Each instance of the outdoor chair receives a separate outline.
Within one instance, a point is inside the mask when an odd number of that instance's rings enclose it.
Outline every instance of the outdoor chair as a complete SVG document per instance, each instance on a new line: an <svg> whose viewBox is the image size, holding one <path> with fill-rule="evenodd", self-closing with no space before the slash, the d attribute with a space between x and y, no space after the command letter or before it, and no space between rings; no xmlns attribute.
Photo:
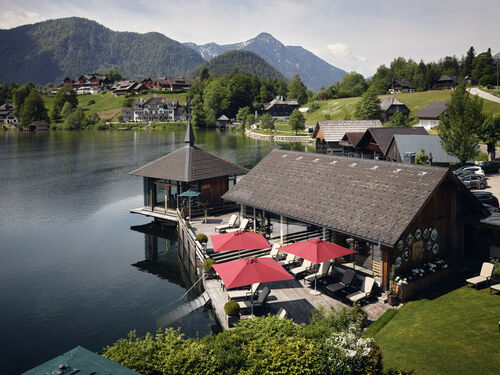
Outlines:
<svg viewBox="0 0 500 375"><path fill-rule="evenodd" d="M281 319L283 319L287 317L287 311L282 307L281 307L276 315L278 317Z"/></svg>
<svg viewBox="0 0 500 375"><path fill-rule="evenodd" d="M354 303L362 300L366 298L371 294L375 281L373 278L369 277L365 277L360 290L351 294L347 295L347 297L350 301Z"/></svg>
<svg viewBox="0 0 500 375"><path fill-rule="evenodd" d="M280 264L280 265L285 266L293 264L296 262L296 258L297 258L295 255L288 253L285 259L285 260L277 262Z"/></svg>
<svg viewBox="0 0 500 375"><path fill-rule="evenodd" d="M294 268L289 271L294 277L296 277L305 272L309 270L313 267L313 263L312 262L308 260L304 260L301 266Z"/></svg>
<svg viewBox="0 0 500 375"><path fill-rule="evenodd" d="M220 232L225 231L228 229L234 228L236 224L238 217L237 215L232 215L229 220L228 223L215 226L215 230L216 232L218 231Z"/></svg>
<svg viewBox="0 0 500 375"><path fill-rule="evenodd" d="M252 284L249 290L240 290L228 291L228 298L231 299L241 299L245 298L246 299L250 299L253 293L253 298L256 298L258 294L258 289L260 285L260 283L254 283L256 284Z"/></svg>
<svg viewBox="0 0 500 375"><path fill-rule="evenodd" d="M481 270L479 275L468 279L467 278L466 283L473 285L477 288L478 285L484 282L488 282L489 281L491 277L493 272L494 266L493 264L488 262L484 262L482 265Z"/></svg>
<svg viewBox="0 0 500 375"><path fill-rule="evenodd" d="M281 245L279 243L275 243L272 247L269 254L267 255L261 256L264 258L272 258L276 260L277 259L280 257L280 253L279 249Z"/></svg>
<svg viewBox="0 0 500 375"><path fill-rule="evenodd" d="M252 303L254 308L257 307L263 307L266 303L267 298L269 295L271 291L268 287L264 287L260 293L258 299L253 301L248 301L248 300L237 302L240 307L240 309L248 309L252 308Z"/></svg>
<svg viewBox="0 0 500 375"><path fill-rule="evenodd" d="M226 230L226 233L230 233L238 231L246 231L247 228L249 223L249 219L244 218L246 219L241 220L240 226L238 228Z"/></svg>
<svg viewBox="0 0 500 375"><path fill-rule="evenodd" d="M327 275L330 268L331 261L326 261L321 263L318 272L306 276L305 279L306 280L310 282L314 282L315 280L319 280L323 278Z"/></svg>
<svg viewBox="0 0 500 375"><path fill-rule="evenodd" d="M354 270L347 269L344 273L341 281L336 283L333 283L326 286L327 290L333 293L343 290L350 286L354 278L355 274Z"/></svg>

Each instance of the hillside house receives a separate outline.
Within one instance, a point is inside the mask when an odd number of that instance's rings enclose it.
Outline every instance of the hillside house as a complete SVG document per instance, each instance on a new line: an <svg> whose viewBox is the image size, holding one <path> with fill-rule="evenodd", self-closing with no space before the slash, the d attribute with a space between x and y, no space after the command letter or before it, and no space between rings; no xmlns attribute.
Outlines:
<svg viewBox="0 0 500 375"><path fill-rule="evenodd" d="M178 77L166 77L164 78L147 78L142 81L142 85L150 89L154 89L166 91L183 90L187 90L191 87L195 80L194 78Z"/></svg>
<svg viewBox="0 0 500 375"><path fill-rule="evenodd" d="M119 81L115 82L111 88L111 90L116 96L130 94L137 94L146 88L140 83L138 83L132 80L126 80L124 81Z"/></svg>
<svg viewBox="0 0 500 375"><path fill-rule="evenodd" d="M392 96L388 96L390 97L385 97L381 99L380 108L381 106L381 116L382 122L388 122L392 116L396 113L402 113L405 117L409 116L410 112L409 108L405 104Z"/></svg>
<svg viewBox="0 0 500 375"><path fill-rule="evenodd" d="M444 168L368 160L274 149L222 197L240 204L244 217L263 217L271 237L280 241L294 233L322 232L323 239L354 249L358 253L336 260L336 266L354 269L357 273L374 277L383 289L388 289L390 269L394 266L397 275L407 276L411 270L437 258L449 259L450 267L463 259L465 255L482 258L500 237L498 231L478 244L466 249L466 245L476 238L477 230L474 226L491 215L450 170Z"/></svg>
<svg viewBox="0 0 500 375"><path fill-rule="evenodd" d="M111 83L109 79L105 76L87 75L82 75L76 78L66 77L63 82L63 85L71 87L79 94L92 93L96 93L104 89L106 85Z"/></svg>
<svg viewBox="0 0 500 375"><path fill-rule="evenodd" d="M265 104L263 109L263 113L269 113L272 117L277 118L287 118L292 114L293 110L299 107L297 100L291 99L284 100L283 97L277 97L270 102Z"/></svg>
<svg viewBox="0 0 500 375"><path fill-rule="evenodd" d="M173 100L167 100L164 98L156 96L147 100L141 99L134 101L131 108L123 110L123 121L144 122L149 122L182 121L186 120L184 111L182 111L177 101Z"/></svg>
<svg viewBox="0 0 500 375"><path fill-rule="evenodd" d="M15 104L13 103L5 103L1 105L0 106L0 123L9 124L16 124L20 121L18 119L14 114Z"/></svg>
<svg viewBox="0 0 500 375"><path fill-rule="evenodd" d="M442 75L434 86L433 88L436 89L453 89L458 85L459 81L459 80L458 76L444 75Z"/></svg>
<svg viewBox="0 0 500 375"><path fill-rule="evenodd" d="M318 121L311 137L315 139L316 151L330 153L343 153L343 147L340 143L346 133L363 133L369 128L382 127L380 120L331 120L327 121Z"/></svg>
<svg viewBox="0 0 500 375"><path fill-rule="evenodd" d="M459 163L459 159L454 156L447 153L442 147L439 135L399 134L394 134L387 149L385 156L387 161L391 161L409 163L414 163L417 154L421 154L421 150L423 149L425 154L429 155L429 160L432 165L446 167L450 166L451 163Z"/></svg>
<svg viewBox="0 0 500 375"><path fill-rule="evenodd" d="M407 81L403 80L394 80L391 85L388 91L392 94L407 93L411 93L415 92L415 86L411 83Z"/></svg>
<svg viewBox="0 0 500 375"><path fill-rule="evenodd" d="M388 127L378 127L374 128L368 128L358 140L356 132L356 138L357 142L355 144L351 144L343 140L339 143L344 147L344 154L348 154L350 152L352 157L353 156L364 158L379 159L383 160L393 137L396 134L427 135L427 131L421 127L390 128Z"/></svg>
<svg viewBox="0 0 500 375"><path fill-rule="evenodd" d="M442 113L444 113L447 107L446 104L448 103L445 101L437 101L439 102L434 102L426 106L415 115L419 120L418 126L424 127L425 129L429 130L435 127L439 124L439 118Z"/></svg>

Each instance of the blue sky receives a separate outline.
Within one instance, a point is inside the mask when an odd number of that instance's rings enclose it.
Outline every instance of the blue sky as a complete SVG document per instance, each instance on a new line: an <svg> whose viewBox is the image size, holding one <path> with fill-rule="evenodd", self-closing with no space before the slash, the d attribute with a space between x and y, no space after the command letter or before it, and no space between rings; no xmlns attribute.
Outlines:
<svg viewBox="0 0 500 375"><path fill-rule="evenodd" d="M285 0L198 0L180 1L158 0L154 1L136 0L107 1L87 0L0 0L0 28L8 28L53 18L80 16L95 20L114 30L140 32L157 31L181 42L191 41L200 44L211 42L222 44L233 43L247 40L262 32L268 32L287 45L299 45L313 52L330 63L348 71L354 70L370 76L380 64L389 64L397 55L415 59L435 60L446 55L463 55L472 44L478 52L491 47L494 54L500 51L500 34L499 29L500 1L488 0L411 0L390 1L376 0L311 0L307 1Z"/></svg>

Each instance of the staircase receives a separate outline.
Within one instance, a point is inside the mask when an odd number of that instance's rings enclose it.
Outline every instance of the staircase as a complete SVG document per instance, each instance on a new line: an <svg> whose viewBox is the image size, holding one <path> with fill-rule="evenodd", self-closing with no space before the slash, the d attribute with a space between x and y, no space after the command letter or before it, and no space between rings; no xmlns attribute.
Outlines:
<svg viewBox="0 0 500 375"><path fill-rule="evenodd" d="M178 320L199 308L205 306L210 300L207 290L202 295L191 301L186 303L163 315L157 318L157 323L160 327L164 327Z"/></svg>

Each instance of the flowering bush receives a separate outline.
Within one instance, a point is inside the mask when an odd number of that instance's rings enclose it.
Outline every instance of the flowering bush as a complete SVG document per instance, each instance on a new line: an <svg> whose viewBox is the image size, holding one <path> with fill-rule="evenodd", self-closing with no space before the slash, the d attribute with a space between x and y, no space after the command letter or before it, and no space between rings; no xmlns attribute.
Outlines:
<svg viewBox="0 0 500 375"><path fill-rule="evenodd" d="M425 276L429 274L435 273L441 269L447 269L450 263L450 260L445 260L438 258L431 261L433 262L428 262L419 267L412 269L406 277L401 276L397 276L393 279L395 283L400 286L406 285L410 282L416 280Z"/></svg>

